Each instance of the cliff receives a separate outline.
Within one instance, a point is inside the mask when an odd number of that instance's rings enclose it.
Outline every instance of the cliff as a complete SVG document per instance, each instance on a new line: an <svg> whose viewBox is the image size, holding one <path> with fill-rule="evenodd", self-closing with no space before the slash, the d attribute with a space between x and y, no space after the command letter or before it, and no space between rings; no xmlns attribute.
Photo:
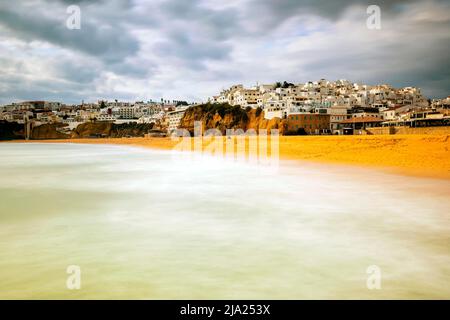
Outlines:
<svg viewBox="0 0 450 320"><path fill-rule="evenodd" d="M32 128L30 139L34 140L55 139L65 139L69 138L69 135L60 131L60 129L61 129L67 126L68 125L60 124L43 124Z"/></svg>
<svg viewBox="0 0 450 320"><path fill-rule="evenodd" d="M109 136L111 132L112 128L112 123L110 122L87 122L79 125L73 130L71 134L71 138L87 138L97 136L97 137L104 136Z"/></svg>
<svg viewBox="0 0 450 320"><path fill-rule="evenodd" d="M245 131L251 129L255 129L258 133L260 129L267 129L268 131L272 129L278 129L282 135L287 129L285 120L278 118L274 118L270 120L264 119L264 114L261 109L253 109L249 108L245 110L238 106L231 106L225 103L223 104L208 104L200 105L188 108L180 122L180 128L187 129L192 135L194 130L194 121L202 121L203 132L209 129L216 129L220 130L222 134L226 134L226 129L241 129Z"/></svg>
<svg viewBox="0 0 450 320"><path fill-rule="evenodd" d="M141 137L148 133L151 133L155 135L161 135L161 133L151 129L153 129L154 124L142 124L132 123L116 124L109 122L89 122L80 124L79 126L70 132L63 132L67 124L56 123L39 125L33 127L30 135L30 139L35 140L63 139L76 138L111 137L111 138L130 137ZM0 140L18 140L25 139L24 125L16 122L0 121Z"/></svg>
<svg viewBox="0 0 450 320"><path fill-rule="evenodd" d="M24 129L24 125L16 122L10 122L2 120L0 122L0 140L10 140L21 139L25 139Z"/></svg>
<svg viewBox="0 0 450 320"><path fill-rule="evenodd" d="M101 137L109 137L113 138L128 137L139 137L143 136L147 133L153 128L154 124L142 124L132 123L116 124L109 122L86 122L88 123L83 123L73 130L71 134L71 138L78 138Z"/></svg>

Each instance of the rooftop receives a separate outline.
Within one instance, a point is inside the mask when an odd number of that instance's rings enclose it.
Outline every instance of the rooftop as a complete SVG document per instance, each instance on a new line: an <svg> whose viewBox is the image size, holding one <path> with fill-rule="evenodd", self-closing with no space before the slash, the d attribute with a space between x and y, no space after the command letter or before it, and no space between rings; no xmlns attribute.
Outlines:
<svg viewBox="0 0 450 320"><path fill-rule="evenodd" d="M364 123L372 123L377 122L381 122L385 121L379 118L368 116L364 117L356 117L349 119L347 119L341 122L343 124Z"/></svg>

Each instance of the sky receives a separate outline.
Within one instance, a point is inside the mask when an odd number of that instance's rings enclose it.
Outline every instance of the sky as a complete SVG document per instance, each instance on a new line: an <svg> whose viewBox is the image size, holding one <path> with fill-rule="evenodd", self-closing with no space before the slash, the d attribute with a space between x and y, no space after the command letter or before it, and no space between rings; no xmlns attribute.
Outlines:
<svg viewBox="0 0 450 320"><path fill-rule="evenodd" d="M322 79L334 80L343 79L372 85L387 83L395 87L416 86L429 98L442 98L450 95L450 1L439 0L395 1L359 0L168 0L28 0L14 1L0 0L0 104L26 100L48 100L68 103L95 102L100 99L131 101L168 99L172 100L203 101L233 84L253 85L286 81L300 83ZM380 29L368 29L366 22L369 17L367 6L376 3L380 8ZM74 17L66 10L71 4L80 7L80 29L67 28L67 20Z"/></svg>

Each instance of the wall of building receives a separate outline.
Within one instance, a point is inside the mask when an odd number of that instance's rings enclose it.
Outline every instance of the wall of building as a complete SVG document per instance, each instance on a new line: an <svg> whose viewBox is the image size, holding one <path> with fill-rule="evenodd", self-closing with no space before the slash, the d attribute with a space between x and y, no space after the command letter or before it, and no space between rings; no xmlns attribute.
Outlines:
<svg viewBox="0 0 450 320"><path fill-rule="evenodd" d="M300 129L304 129L306 133L311 134L318 134L324 130L329 130L330 126L330 116L326 114L314 114L309 113L305 114L292 114L288 115L287 121L288 131L293 133L298 131Z"/></svg>
<svg viewBox="0 0 450 320"><path fill-rule="evenodd" d="M450 134L450 126L445 126L441 127L422 127L418 128L402 127L382 127L370 128L366 128L366 131L370 134L378 134L376 135L385 134Z"/></svg>

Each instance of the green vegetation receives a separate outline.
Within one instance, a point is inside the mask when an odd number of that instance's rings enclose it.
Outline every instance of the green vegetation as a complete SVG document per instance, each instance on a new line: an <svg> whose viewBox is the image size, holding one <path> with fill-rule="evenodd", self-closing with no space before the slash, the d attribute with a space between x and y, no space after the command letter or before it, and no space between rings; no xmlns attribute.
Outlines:
<svg viewBox="0 0 450 320"><path fill-rule="evenodd" d="M140 135L145 132L152 129L154 125L154 123L143 123L127 122L129 123L114 124L113 122L112 126L112 130L119 134L119 133L124 132L130 133L131 132L135 132L139 134L137 135Z"/></svg>
<svg viewBox="0 0 450 320"><path fill-rule="evenodd" d="M233 128L245 126L249 119L247 112L238 105L232 106L227 103L207 103L188 108L182 120L186 118L192 118L196 121L204 121L204 123L210 123L210 128L217 128L223 126L222 130L223 128ZM222 120L217 121L213 122L214 116L219 115Z"/></svg>
<svg viewBox="0 0 450 320"><path fill-rule="evenodd" d="M24 125L16 122L9 122L5 120L0 120L0 140L6 140L23 139L25 138L24 133Z"/></svg>
<svg viewBox="0 0 450 320"><path fill-rule="evenodd" d="M187 112L191 110L196 114L202 114L206 115L206 118L211 119L215 114L219 114L221 118L223 118L230 113L237 122L242 121L248 121L248 116L246 111L242 109L239 105L232 106L227 103L207 103L205 104L198 105L194 107L190 107Z"/></svg>
<svg viewBox="0 0 450 320"><path fill-rule="evenodd" d="M259 107L256 109L256 114L255 112L256 117L260 117L259 116L263 110L261 109L263 108Z"/></svg>
<svg viewBox="0 0 450 320"><path fill-rule="evenodd" d="M282 82L284 83L278 82L276 82L274 86L274 89L279 88L287 88L296 86L292 83L287 82L287 81Z"/></svg>
<svg viewBox="0 0 450 320"><path fill-rule="evenodd" d="M188 106L188 102L186 101L176 101L176 105L177 107L180 106Z"/></svg>

